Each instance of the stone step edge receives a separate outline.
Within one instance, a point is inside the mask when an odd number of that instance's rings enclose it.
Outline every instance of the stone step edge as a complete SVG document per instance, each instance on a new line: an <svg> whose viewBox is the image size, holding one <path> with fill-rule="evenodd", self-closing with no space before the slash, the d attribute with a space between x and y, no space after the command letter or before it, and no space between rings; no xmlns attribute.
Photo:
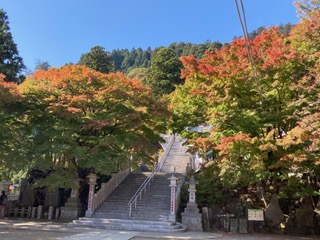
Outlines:
<svg viewBox="0 0 320 240"><path fill-rule="evenodd" d="M164 222L154 221L148 221L132 220L128 220L132 223L129 223L127 219L126 221L125 219L122 224L117 224L115 221L114 224L106 224L102 226L101 225L97 225L96 222L83 222L78 220L74 220L74 222L70 222L67 226L76 228L77 227L98 228L108 229L113 230L135 230L146 231L167 232L177 232L186 231L187 227L184 225L178 222L169 222L175 224L173 225L159 225L159 223L163 223ZM133 222L152 222L155 224L153 225L133 224ZM121 223L122 219L114 219L112 220L117 220ZM76 222L79 221L78 223Z"/></svg>
<svg viewBox="0 0 320 240"><path fill-rule="evenodd" d="M98 225L95 223L87 223L79 222L81 223L76 223L73 225L78 226L84 226L89 227L91 226L97 228L116 229L128 229L126 230L133 229L146 229L146 230L151 228L154 229L167 229L171 230L180 229L182 228L178 225L169 226L157 225L147 225L135 224L121 223L123 224L118 223L102 224Z"/></svg>
<svg viewBox="0 0 320 240"><path fill-rule="evenodd" d="M74 222L80 221L83 222L89 222L108 223L116 223L118 222L132 224L143 224L147 225L154 224L169 226L171 226L177 224L177 222L167 221L155 221L139 220L121 219L103 218L91 218L83 217L73 221Z"/></svg>

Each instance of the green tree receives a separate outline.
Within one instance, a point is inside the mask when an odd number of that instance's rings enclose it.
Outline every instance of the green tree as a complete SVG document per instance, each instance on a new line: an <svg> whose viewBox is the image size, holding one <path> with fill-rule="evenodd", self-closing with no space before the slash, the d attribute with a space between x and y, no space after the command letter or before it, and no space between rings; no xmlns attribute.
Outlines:
<svg viewBox="0 0 320 240"><path fill-rule="evenodd" d="M5 76L0 73L0 123L1 121L0 130L0 180L6 180L11 179L13 175L19 173L20 177L24 177L27 170L30 165L28 164L27 147L28 138L26 134L28 128L28 124L25 124L23 120L24 116L24 110L21 105L22 97L18 90L18 85L14 83L10 82L9 83L4 81Z"/></svg>
<svg viewBox="0 0 320 240"><path fill-rule="evenodd" d="M144 85L145 82L147 70L147 68L135 68L132 70L127 74L128 78L135 78L139 79Z"/></svg>
<svg viewBox="0 0 320 240"><path fill-rule="evenodd" d="M160 48L151 60L151 65L147 72L146 85L150 87L156 96L160 97L165 94L168 94L174 91L176 85L182 84L184 81L180 77L180 69L182 68L182 64L175 52L170 48Z"/></svg>
<svg viewBox="0 0 320 240"><path fill-rule="evenodd" d="M117 72L118 71L122 71L122 63L125 57L128 53L129 52L126 48L126 50L121 50L117 49L119 50L112 50L111 55L110 53L110 57L114 64L115 68L114 70Z"/></svg>
<svg viewBox="0 0 320 240"><path fill-rule="evenodd" d="M96 71L98 71L102 73L109 73L114 71L114 65L111 59L110 55L103 47L99 46L94 46L96 47L91 48L90 52L81 55L80 59L78 63L80 65L84 65Z"/></svg>
<svg viewBox="0 0 320 240"><path fill-rule="evenodd" d="M48 70L51 66L48 61L44 61L37 59L35 63L36 67L35 65L35 70Z"/></svg>
<svg viewBox="0 0 320 240"><path fill-rule="evenodd" d="M14 43L12 35L10 31L9 23L7 13L2 9L0 9L0 73L2 73L6 76L5 81L9 82L19 82L23 81L24 77L20 72L25 69L25 66L22 59L19 55L16 44Z"/></svg>

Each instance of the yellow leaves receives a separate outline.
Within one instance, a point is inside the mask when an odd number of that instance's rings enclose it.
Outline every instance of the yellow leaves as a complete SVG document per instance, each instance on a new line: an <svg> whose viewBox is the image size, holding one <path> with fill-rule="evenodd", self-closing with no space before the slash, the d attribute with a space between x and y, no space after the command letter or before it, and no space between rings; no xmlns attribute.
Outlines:
<svg viewBox="0 0 320 240"><path fill-rule="evenodd" d="M269 151L267 152L272 151L277 151L278 149L276 145L270 142L266 142L268 143L262 144L259 146L260 151Z"/></svg>
<svg viewBox="0 0 320 240"><path fill-rule="evenodd" d="M297 126L294 128L285 135L282 139L278 139L277 142L277 143L285 149L287 149L292 146L295 145L303 143L305 140L305 133L303 129L299 126Z"/></svg>

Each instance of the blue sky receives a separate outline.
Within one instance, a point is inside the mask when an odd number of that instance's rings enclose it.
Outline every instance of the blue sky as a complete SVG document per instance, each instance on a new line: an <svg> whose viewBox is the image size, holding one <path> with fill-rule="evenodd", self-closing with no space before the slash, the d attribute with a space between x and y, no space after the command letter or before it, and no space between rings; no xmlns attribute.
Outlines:
<svg viewBox="0 0 320 240"><path fill-rule="evenodd" d="M153 48L160 46L166 46L174 42L181 42L202 43L208 40L212 41L229 42L236 36L243 36L237 13L234 0L1 0L0 5L7 13L9 18L11 31L15 42L18 46L19 53L27 67L33 70L35 66L35 60L48 61L51 66L57 67L70 62L77 63L82 53L88 52L94 46L102 46L108 51L125 48L129 49L141 47L145 49L149 46ZM246 12L248 31L250 32L261 26L269 26L290 23L296 24L299 20L296 15L296 9L292 0L243 0Z"/></svg>

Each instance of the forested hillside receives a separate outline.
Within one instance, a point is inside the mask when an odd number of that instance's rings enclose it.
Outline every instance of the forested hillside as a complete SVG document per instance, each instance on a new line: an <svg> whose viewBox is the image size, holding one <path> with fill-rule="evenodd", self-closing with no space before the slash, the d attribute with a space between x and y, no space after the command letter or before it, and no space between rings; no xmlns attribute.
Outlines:
<svg viewBox="0 0 320 240"><path fill-rule="evenodd" d="M146 68L150 67L152 58L155 54L161 47L158 47L152 50L149 46L145 51L141 48L134 48L129 51L128 49L122 49L112 50L110 54L111 59L113 62L115 67L114 71L121 71L126 73L130 72L133 68ZM212 50L216 48L221 48L222 44L219 42L213 42L207 41L202 44L184 43L186 42L173 43L168 46L169 48L173 49L176 53L178 57L186 55L193 55L197 58L202 58L206 50Z"/></svg>
<svg viewBox="0 0 320 240"><path fill-rule="evenodd" d="M151 60L158 50L165 46L160 46L153 49L149 47L145 50L141 48L132 48L131 50L125 49L115 49L108 53L111 61L113 63L115 72L120 71L125 73L129 73L131 71L136 68L147 68L151 66ZM220 49L223 45L229 43L221 43L217 41L212 41L208 40L203 43L198 44L187 42L175 42L166 47L173 49L178 57L192 55L199 59L203 58L206 50L212 51L215 49ZM289 23L284 25L282 23L279 27L279 30L282 34L287 35L289 34L290 30L293 25ZM265 29L264 25L255 30L250 33L249 34L250 39L253 39L261 33Z"/></svg>

